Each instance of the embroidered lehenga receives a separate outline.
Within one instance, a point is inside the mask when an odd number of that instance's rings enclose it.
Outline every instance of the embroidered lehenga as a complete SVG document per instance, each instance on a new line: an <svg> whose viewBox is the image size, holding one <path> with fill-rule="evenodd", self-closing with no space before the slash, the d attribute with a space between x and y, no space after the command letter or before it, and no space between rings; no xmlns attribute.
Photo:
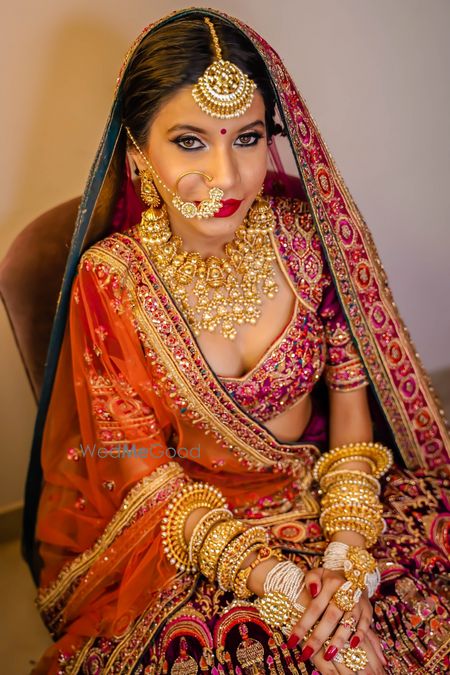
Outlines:
<svg viewBox="0 0 450 675"><path fill-rule="evenodd" d="M239 601L197 573L177 572L163 553L160 524L168 501L189 481L205 481L220 488L237 518L267 526L271 542L305 570L318 565L326 544L319 523L319 495L311 470L320 453L328 450L327 389L368 388L376 438L393 448L397 462L382 482L386 527L374 550L383 580L374 597L374 627L382 639L390 673L446 673L450 636L448 586L448 435L438 402L397 311L372 238L306 106L276 53L252 30L234 19L208 11L229 21L248 36L265 60L300 173L296 181L273 171L265 185L277 220L272 243L297 299L290 320L259 363L243 378L222 378L211 370L187 323L142 245L136 226L142 207L124 168L124 134L120 122L121 84L81 206L56 315L28 479L23 549L39 588L37 604L55 641L34 672L67 673L257 673L312 672L312 663L300 663L280 633L270 631L251 601ZM263 423L310 392L314 408L306 430L295 443L279 442ZM191 12L186 9L146 29L132 47L162 23ZM166 448L187 450L169 455Z"/></svg>

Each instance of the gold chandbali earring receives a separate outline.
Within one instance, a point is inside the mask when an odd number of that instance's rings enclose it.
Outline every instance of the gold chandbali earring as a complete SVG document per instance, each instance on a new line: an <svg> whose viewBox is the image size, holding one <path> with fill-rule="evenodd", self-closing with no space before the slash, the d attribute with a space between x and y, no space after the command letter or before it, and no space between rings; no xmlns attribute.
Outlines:
<svg viewBox="0 0 450 675"><path fill-rule="evenodd" d="M164 204L159 208L161 200L153 181L150 171L146 170L140 172L141 188L141 196L143 201L150 207L142 213L141 221L139 227L141 238L144 244L151 246L158 244L162 244L168 241L172 235L167 211Z"/></svg>
<svg viewBox="0 0 450 675"><path fill-rule="evenodd" d="M209 218L219 211L222 205L222 199L225 193L220 188L214 187L209 189L209 197L201 201L198 207L193 201L184 202L180 195L173 191L166 185L152 165L137 143L128 126L125 127L127 134L132 143L146 164L148 171L171 196L173 206L179 210L185 218ZM176 181L176 188L183 177L189 174L198 174L202 176L209 182L213 179L206 173L195 170L181 174Z"/></svg>

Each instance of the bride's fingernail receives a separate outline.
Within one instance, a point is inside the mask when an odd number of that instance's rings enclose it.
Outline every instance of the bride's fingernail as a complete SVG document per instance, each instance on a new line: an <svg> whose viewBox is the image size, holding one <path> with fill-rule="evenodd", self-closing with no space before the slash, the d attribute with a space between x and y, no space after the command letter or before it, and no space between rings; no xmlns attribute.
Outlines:
<svg viewBox="0 0 450 675"><path fill-rule="evenodd" d="M293 649L297 644L299 640L299 636L295 635L297 634L292 634L289 638L287 642L287 645L289 649Z"/></svg>
<svg viewBox="0 0 450 675"><path fill-rule="evenodd" d="M352 637L350 641L350 647L352 648L356 648L360 642L360 638L356 635Z"/></svg>
<svg viewBox="0 0 450 675"><path fill-rule="evenodd" d="M327 661L331 661L336 655L338 651L337 647L333 645L330 645L327 649L324 655L324 659Z"/></svg>
<svg viewBox="0 0 450 675"><path fill-rule="evenodd" d="M309 590L311 594L311 595L314 599L318 594L318 585L315 583L311 583L309 586Z"/></svg>
<svg viewBox="0 0 450 675"><path fill-rule="evenodd" d="M304 662L309 659L312 655L314 651L312 647L308 645L302 651L300 657L300 661Z"/></svg>

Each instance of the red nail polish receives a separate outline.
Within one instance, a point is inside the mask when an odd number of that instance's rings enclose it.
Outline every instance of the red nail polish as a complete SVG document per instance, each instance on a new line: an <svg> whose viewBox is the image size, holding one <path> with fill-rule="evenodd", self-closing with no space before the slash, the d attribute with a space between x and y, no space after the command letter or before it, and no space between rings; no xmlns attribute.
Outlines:
<svg viewBox="0 0 450 675"><path fill-rule="evenodd" d="M350 641L350 647L352 648L356 648L360 642L360 638L356 635L352 637Z"/></svg>
<svg viewBox="0 0 450 675"><path fill-rule="evenodd" d="M312 647L308 645L303 649L302 650L300 657L300 661L304 662L310 658L314 651Z"/></svg>
<svg viewBox="0 0 450 675"><path fill-rule="evenodd" d="M299 636L295 635L297 634L292 634L289 638L287 642L287 645L289 649L293 649L297 644L299 640Z"/></svg>
<svg viewBox="0 0 450 675"><path fill-rule="evenodd" d="M309 590L311 594L311 595L314 599L318 594L318 585L315 583L311 583L309 586Z"/></svg>
<svg viewBox="0 0 450 675"><path fill-rule="evenodd" d="M336 655L338 651L337 647L333 646L335 645L330 645L327 649L324 655L324 659L327 661L331 661Z"/></svg>
<svg viewBox="0 0 450 675"><path fill-rule="evenodd" d="M314 669L311 674L312 675L320 675L320 672L315 669Z"/></svg>

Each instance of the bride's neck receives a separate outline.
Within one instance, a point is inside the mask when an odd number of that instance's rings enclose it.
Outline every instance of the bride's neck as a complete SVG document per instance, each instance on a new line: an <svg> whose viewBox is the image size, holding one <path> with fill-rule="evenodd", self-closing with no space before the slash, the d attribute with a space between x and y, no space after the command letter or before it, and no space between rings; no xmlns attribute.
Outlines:
<svg viewBox="0 0 450 675"><path fill-rule="evenodd" d="M225 257L225 245L233 240L235 234L235 230L226 233L219 236L210 236L193 231L187 232L185 227L180 228L175 224L171 223L171 229L174 235L179 235L183 243L183 249L187 252L195 252L200 254L204 258L211 256L221 258Z"/></svg>

